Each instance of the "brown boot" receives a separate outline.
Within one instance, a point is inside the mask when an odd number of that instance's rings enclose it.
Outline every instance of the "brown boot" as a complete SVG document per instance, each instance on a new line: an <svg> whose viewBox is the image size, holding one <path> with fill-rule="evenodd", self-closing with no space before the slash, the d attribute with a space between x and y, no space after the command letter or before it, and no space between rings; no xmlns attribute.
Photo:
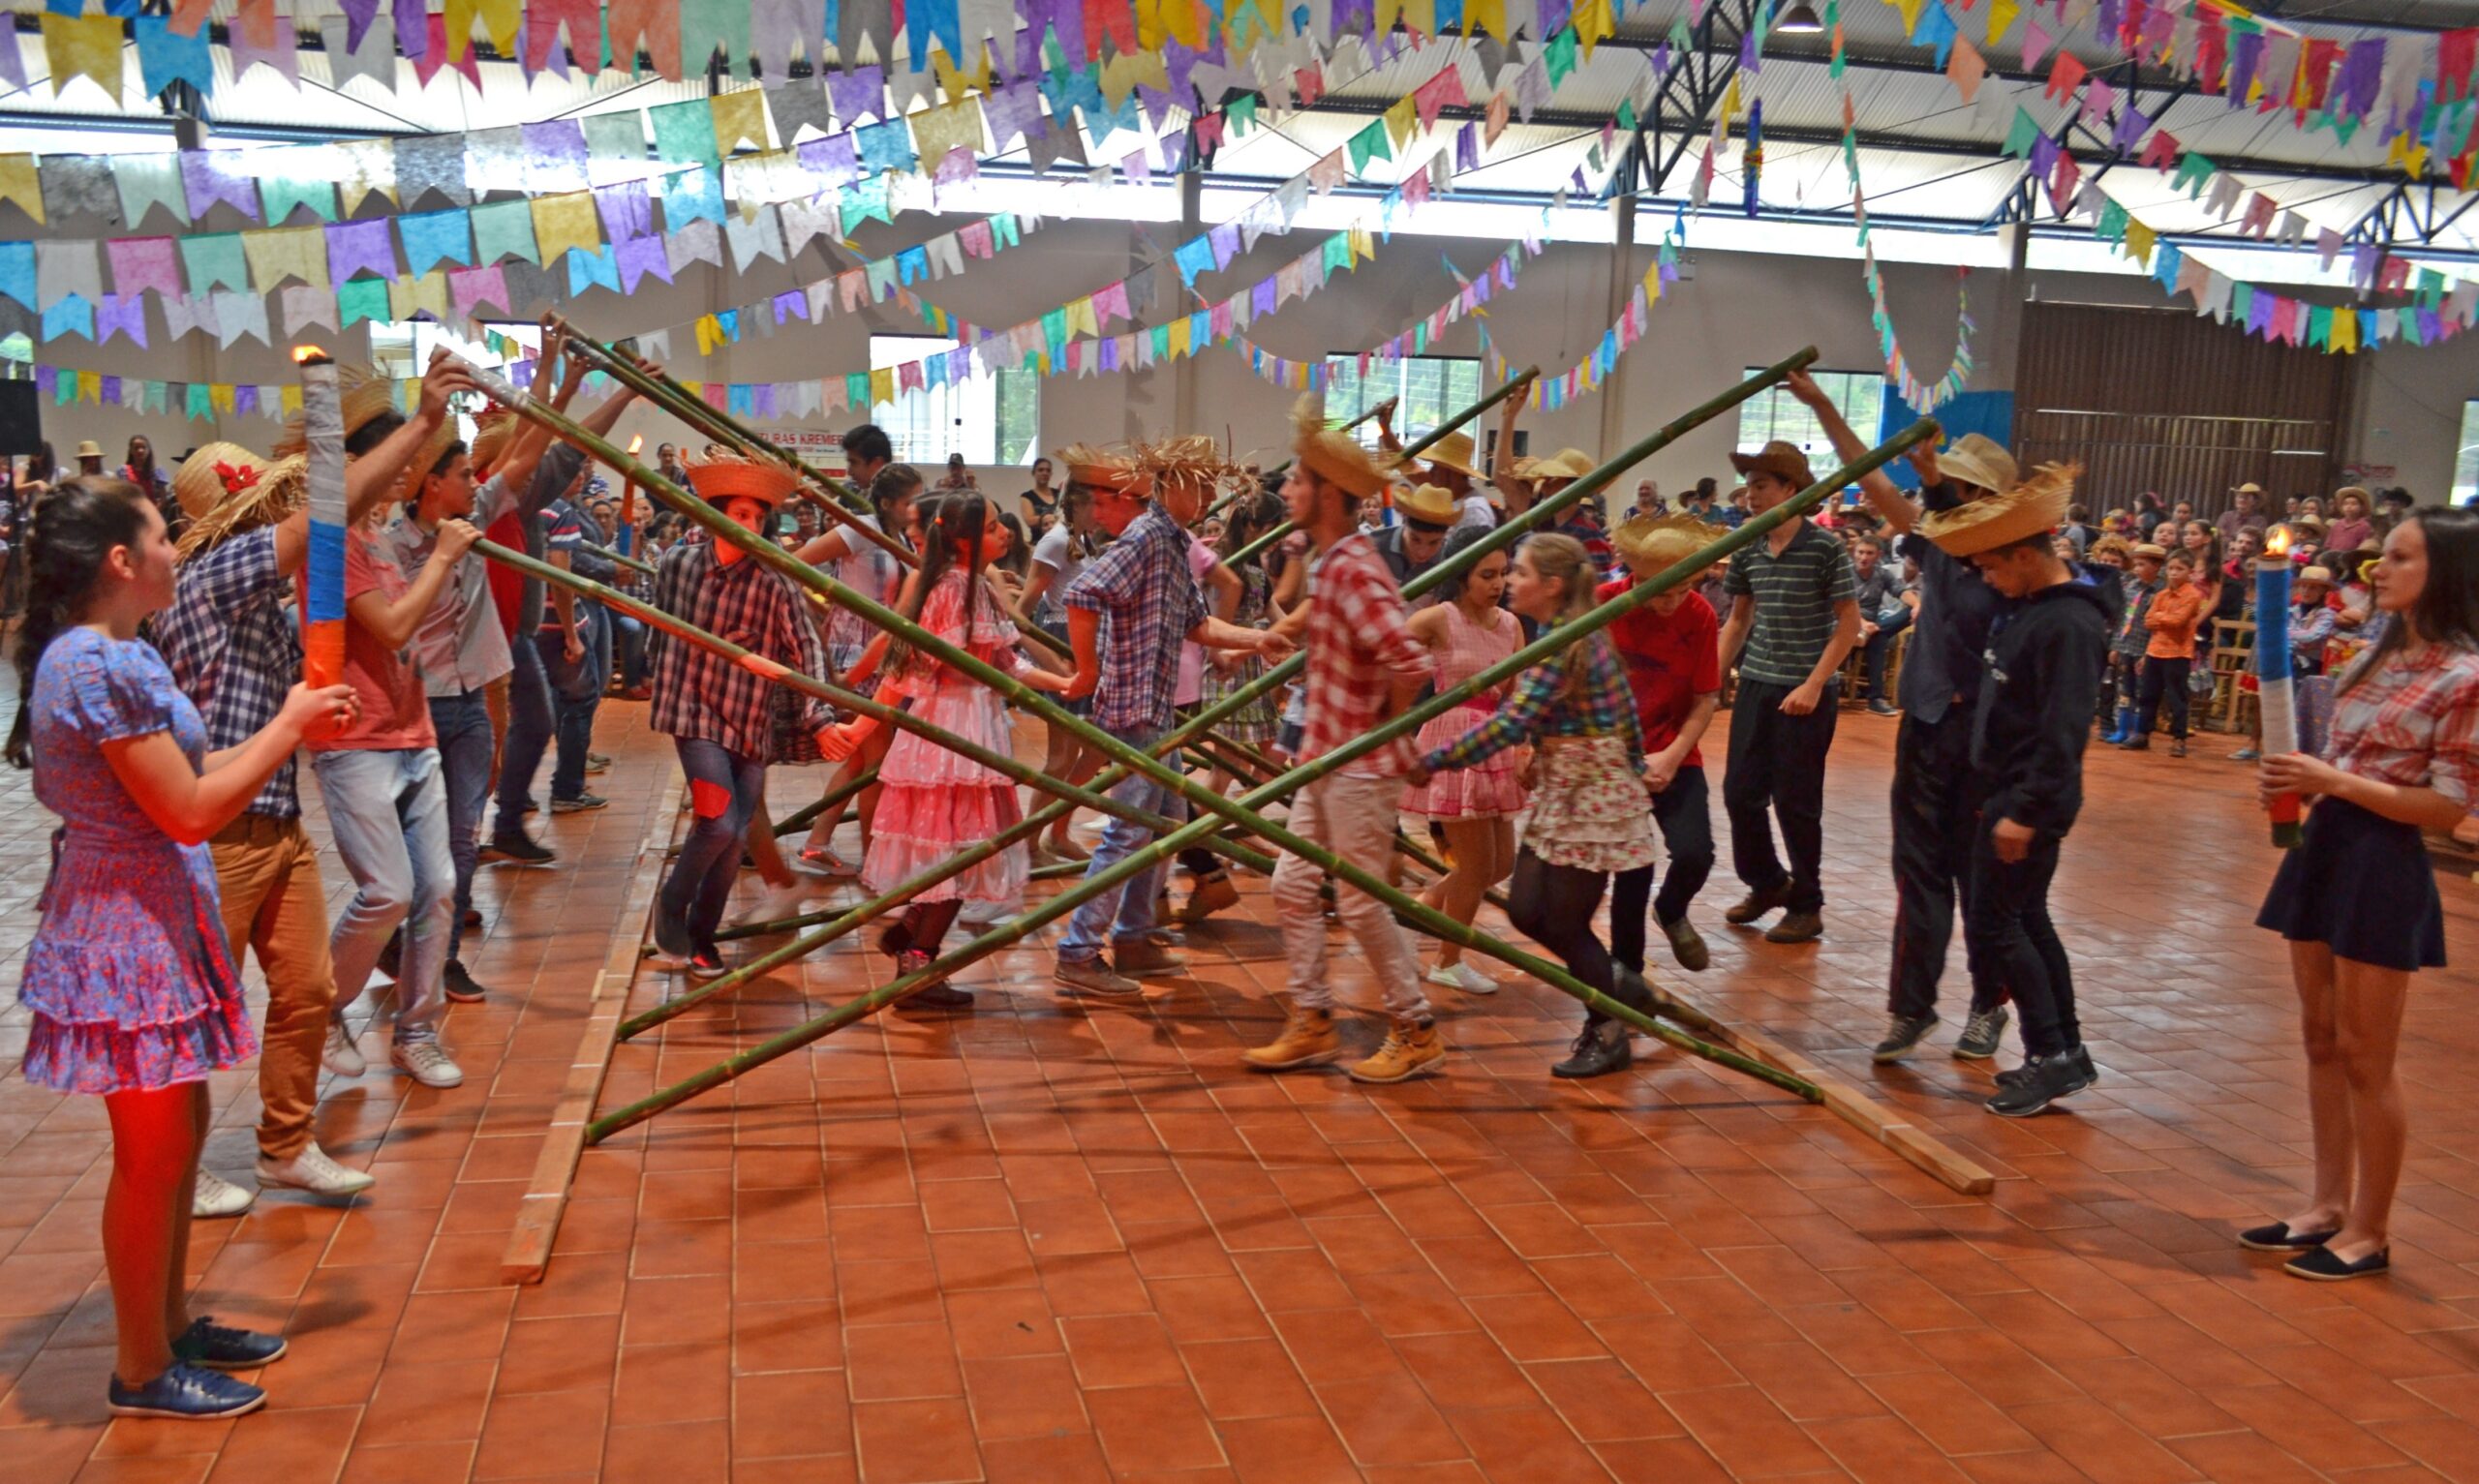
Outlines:
<svg viewBox="0 0 2479 1484"><path fill-rule="evenodd" d="M1372 1056L1346 1069L1355 1081L1374 1083L1394 1083L1414 1077L1444 1058L1446 1049L1432 1020L1394 1019L1387 1037Z"/></svg>
<svg viewBox="0 0 2479 1484"><path fill-rule="evenodd" d="M1328 1064L1338 1058L1342 1046L1331 1011L1320 1008L1305 1008L1293 1001L1287 1008L1286 1021L1273 1043L1241 1052L1242 1063L1257 1071L1279 1072Z"/></svg>
<svg viewBox="0 0 2479 1484"><path fill-rule="evenodd" d="M1205 922L1212 913L1237 905L1240 899L1240 894L1227 872L1216 872L1198 879L1190 894L1173 915L1176 922L1191 925Z"/></svg>

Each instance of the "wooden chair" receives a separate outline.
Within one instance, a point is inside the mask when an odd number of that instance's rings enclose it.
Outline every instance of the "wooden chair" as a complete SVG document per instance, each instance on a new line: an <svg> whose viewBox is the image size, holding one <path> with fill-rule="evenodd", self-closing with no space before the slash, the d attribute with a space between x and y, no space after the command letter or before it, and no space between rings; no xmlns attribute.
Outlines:
<svg viewBox="0 0 2479 1484"><path fill-rule="evenodd" d="M2240 678L2249 672L2255 643L2256 626L2250 618L2216 623L2210 661L2215 690L2205 718L2215 729L2227 733L2247 734L2252 732L2258 700L2256 694L2240 686Z"/></svg>

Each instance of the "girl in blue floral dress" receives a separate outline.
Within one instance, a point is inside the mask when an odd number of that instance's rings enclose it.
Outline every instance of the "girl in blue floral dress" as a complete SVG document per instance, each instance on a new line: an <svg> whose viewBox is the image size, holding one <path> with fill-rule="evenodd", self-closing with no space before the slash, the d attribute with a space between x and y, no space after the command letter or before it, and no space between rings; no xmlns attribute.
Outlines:
<svg viewBox="0 0 2479 1484"><path fill-rule="evenodd" d="M230 1416L263 1405L263 1391L221 1372L259 1368L283 1354L283 1340L190 1317L181 1287L198 1160L210 1116L204 1077L242 1063L257 1048L222 926L209 836L237 815L302 740L330 734L352 715L350 687L294 687L272 723L238 747L208 755L204 725L159 654L137 635L140 621L174 597L174 555L162 516L135 484L107 478L77 478L52 491L35 510L28 549L32 591L15 659L22 694L6 755L33 772L36 798L62 820L18 997L33 1015L23 1069L29 1080L61 1091L104 1096L113 1134L113 1167L104 1205L103 1240L114 1302L119 1355L107 1396L113 1413L188 1418Z"/></svg>

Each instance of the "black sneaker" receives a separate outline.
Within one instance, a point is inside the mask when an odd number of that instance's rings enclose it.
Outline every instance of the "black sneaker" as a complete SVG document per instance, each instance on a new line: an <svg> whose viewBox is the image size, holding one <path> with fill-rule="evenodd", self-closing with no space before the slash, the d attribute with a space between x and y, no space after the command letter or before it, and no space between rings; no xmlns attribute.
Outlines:
<svg viewBox="0 0 2479 1484"><path fill-rule="evenodd" d="M2072 1050L2027 1060L2016 1078L2005 1084L1984 1105L1990 1112L2008 1117L2030 1117L2046 1109L2053 1101L2090 1087L2095 1079L2087 1070L2089 1059Z"/></svg>
<svg viewBox="0 0 2479 1484"><path fill-rule="evenodd" d="M1908 1017L1897 1015L1892 1017L1886 1036L1876 1045L1872 1051L1873 1061L1882 1064L1897 1062L1909 1055L1937 1022L1935 1014L1924 1014L1917 1016Z"/></svg>
<svg viewBox="0 0 2479 1484"><path fill-rule="evenodd" d="M1626 1070L1632 1066L1632 1047L1627 1024L1613 1019L1588 1025L1578 1036L1568 1058L1552 1066L1551 1075L1556 1077L1574 1079L1591 1077Z"/></svg>
<svg viewBox="0 0 2479 1484"><path fill-rule="evenodd" d="M1995 1073L1993 1079L1999 1087L2007 1087L2022 1082L2030 1075L2031 1065L2029 1059L2022 1065ZM2087 1047L2078 1045L2072 1053L2078 1060L2079 1066L2091 1083L2097 1080L2096 1066L2092 1060Z"/></svg>
<svg viewBox="0 0 2479 1484"><path fill-rule="evenodd" d="M729 967L717 947L709 946L697 950L689 957L686 967L688 975L692 979L703 981L718 979L729 971Z"/></svg>
<svg viewBox="0 0 2479 1484"><path fill-rule="evenodd" d="M609 800L590 793L583 793L575 797L566 799L555 797L550 802L551 813L558 814L595 810L607 807Z"/></svg>
<svg viewBox="0 0 2479 1484"><path fill-rule="evenodd" d="M187 1330L170 1344L176 1362L220 1370L253 1370L278 1360L286 1353L287 1344L281 1336L215 1324L211 1316L196 1317Z"/></svg>
<svg viewBox="0 0 2479 1484"><path fill-rule="evenodd" d="M1976 1011L1970 1014L1963 1033L1951 1049L1953 1058L1967 1060L1985 1060L1993 1057L1999 1049L2003 1034L2010 1019L2009 1014L2003 1005L1984 1011Z"/></svg>
<svg viewBox="0 0 2479 1484"><path fill-rule="evenodd" d="M558 859L556 851L538 844L519 832L496 834L482 848L479 859L486 863L502 863L527 866L548 864Z"/></svg>
<svg viewBox="0 0 2479 1484"><path fill-rule="evenodd" d="M468 1004L483 1002L487 997L488 991L474 981L460 960L450 959L445 964L444 975L445 997L451 1002Z"/></svg>

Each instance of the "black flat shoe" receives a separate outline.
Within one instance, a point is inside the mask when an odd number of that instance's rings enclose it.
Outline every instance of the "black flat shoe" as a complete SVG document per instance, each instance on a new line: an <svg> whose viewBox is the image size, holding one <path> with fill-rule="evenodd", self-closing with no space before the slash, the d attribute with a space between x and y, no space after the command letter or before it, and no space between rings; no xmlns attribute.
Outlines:
<svg viewBox="0 0 2479 1484"><path fill-rule="evenodd" d="M2252 1251L2293 1253L2319 1248L2339 1234L2338 1228L2314 1233L2292 1233L2285 1222L2277 1222L2239 1232L2237 1239L2242 1247Z"/></svg>
<svg viewBox="0 0 2479 1484"><path fill-rule="evenodd" d="M2343 1261L2328 1248L2320 1245L2283 1264L2283 1271L2293 1276L2313 1281L2337 1282L2386 1273L2389 1269L2389 1248L2379 1250L2354 1261Z"/></svg>

